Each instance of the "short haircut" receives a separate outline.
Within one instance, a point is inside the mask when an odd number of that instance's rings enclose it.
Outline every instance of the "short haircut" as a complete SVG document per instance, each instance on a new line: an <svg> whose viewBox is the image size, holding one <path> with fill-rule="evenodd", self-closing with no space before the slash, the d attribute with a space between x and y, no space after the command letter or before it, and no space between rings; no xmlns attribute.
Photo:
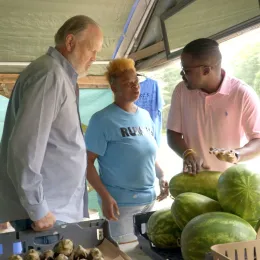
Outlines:
<svg viewBox="0 0 260 260"><path fill-rule="evenodd" d="M190 54L194 59L206 61L207 60L213 60L217 62L221 61L222 57L221 53L219 49L219 44L214 40L206 38L201 38L193 41L189 43L184 47L183 52L183 53Z"/></svg>
<svg viewBox="0 0 260 260"><path fill-rule="evenodd" d="M77 34L86 29L87 29L88 25L95 25L98 27L100 26L91 18L87 16L83 15L76 15L78 16L74 16L69 19L60 27L55 35L54 40L55 38L55 45L57 46L62 45L65 43L66 37L70 34L76 35Z"/></svg>
<svg viewBox="0 0 260 260"><path fill-rule="evenodd" d="M105 75L107 79L110 84L111 85L115 79L121 75L123 73L128 70L132 70L136 71L135 67L135 63L133 59L125 58L118 58L113 60L112 60L107 67L107 71L106 71Z"/></svg>

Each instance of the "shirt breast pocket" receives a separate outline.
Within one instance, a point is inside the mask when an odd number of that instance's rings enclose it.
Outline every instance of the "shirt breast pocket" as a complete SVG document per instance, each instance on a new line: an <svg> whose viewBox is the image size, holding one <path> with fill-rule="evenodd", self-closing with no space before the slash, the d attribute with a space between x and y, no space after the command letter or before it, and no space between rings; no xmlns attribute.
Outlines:
<svg viewBox="0 0 260 260"><path fill-rule="evenodd" d="M63 133L67 133L66 134L68 138L70 135L77 135L77 131L80 125L79 117L78 113L77 104L75 93L69 93L61 106L53 125L57 130L62 130Z"/></svg>
<svg viewBox="0 0 260 260"><path fill-rule="evenodd" d="M217 105L212 105L210 111L209 130L211 137L210 139L214 140L219 145L223 145L221 146L226 147L227 143L231 141L235 138L236 134L239 130L239 125L240 119L236 115L236 108L231 108L231 106L226 106L223 102L221 106L221 104Z"/></svg>

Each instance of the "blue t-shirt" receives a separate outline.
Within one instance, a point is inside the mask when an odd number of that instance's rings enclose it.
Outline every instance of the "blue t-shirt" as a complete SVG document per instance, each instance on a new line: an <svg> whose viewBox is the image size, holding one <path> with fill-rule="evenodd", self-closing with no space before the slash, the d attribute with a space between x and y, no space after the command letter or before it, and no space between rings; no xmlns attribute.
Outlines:
<svg viewBox="0 0 260 260"><path fill-rule="evenodd" d="M154 125L148 112L142 108L138 108L136 113L129 113L123 110L113 103L102 110L94 114L90 120L85 137L87 149L92 152L98 155L99 171L101 180L114 199L116 200L119 206L123 206L144 205L152 202L156 196L154 188L155 176L155 165L157 146L154 136Z"/></svg>
<svg viewBox="0 0 260 260"><path fill-rule="evenodd" d="M149 78L145 78L147 79L141 82L140 83L140 94L139 99L134 103L138 106L148 111L154 123L155 127L155 138L157 142L158 145L160 145L161 134L162 126L162 111L164 103L164 101L159 87L157 81L154 80Z"/></svg>

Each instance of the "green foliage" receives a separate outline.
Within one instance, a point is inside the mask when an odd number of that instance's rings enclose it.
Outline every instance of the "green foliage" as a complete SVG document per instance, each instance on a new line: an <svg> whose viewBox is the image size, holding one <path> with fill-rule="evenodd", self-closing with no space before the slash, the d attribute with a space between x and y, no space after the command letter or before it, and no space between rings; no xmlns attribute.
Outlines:
<svg viewBox="0 0 260 260"><path fill-rule="evenodd" d="M260 95L260 43L256 43L252 44L249 44L244 47L230 62L231 65L232 63L233 71L233 75L247 83L250 86L254 88L258 95Z"/></svg>
<svg viewBox="0 0 260 260"><path fill-rule="evenodd" d="M176 86L182 79L180 75L180 67L178 63L170 67L165 68L164 70L160 70L160 71L152 73L148 76L159 82L159 86L162 88L162 92L165 104L164 104L162 124L162 131L165 132L166 130L166 125L169 111L170 107L171 99L173 91Z"/></svg>

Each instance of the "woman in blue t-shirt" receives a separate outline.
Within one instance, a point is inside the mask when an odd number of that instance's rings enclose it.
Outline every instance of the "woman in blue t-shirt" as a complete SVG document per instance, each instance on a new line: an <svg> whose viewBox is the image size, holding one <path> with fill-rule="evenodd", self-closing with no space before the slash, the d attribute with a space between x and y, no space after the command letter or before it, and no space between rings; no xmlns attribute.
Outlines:
<svg viewBox="0 0 260 260"><path fill-rule="evenodd" d="M104 216L110 221L112 237L119 243L124 243L131 242L136 240L133 227L133 215L142 212L151 211L156 199L156 195L154 185L156 176L159 180L161 193L157 199L162 200L168 196L168 183L165 181L163 172L156 161L157 146L154 136L154 125L149 113L145 110L136 106L134 103L138 98L140 93L140 88L135 68L134 60L122 58L111 61L107 68L106 75L114 95L114 103L94 114L90 120L85 137L88 154L87 178L89 182L98 193ZM99 176L94 166L95 159L98 159L100 175Z"/></svg>

